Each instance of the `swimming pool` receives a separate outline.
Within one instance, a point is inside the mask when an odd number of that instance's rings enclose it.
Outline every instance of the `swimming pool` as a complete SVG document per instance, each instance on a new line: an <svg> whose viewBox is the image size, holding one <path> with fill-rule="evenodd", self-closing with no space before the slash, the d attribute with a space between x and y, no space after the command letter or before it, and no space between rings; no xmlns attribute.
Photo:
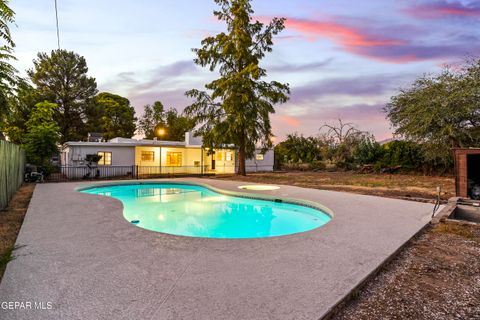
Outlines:
<svg viewBox="0 0 480 320"><path fill-rule="evenodd" d="M199 185L162 183L154 184L135 184L113 185L86 188L79 191L86 193L112 197L122 201L124 208L123 214L124 218L135 226L154 231L183 236L217 238L255 238L279 236L307 231L320 227L332 219L329 215L317 209L296 204L256 199L225 195Z"/></svg>

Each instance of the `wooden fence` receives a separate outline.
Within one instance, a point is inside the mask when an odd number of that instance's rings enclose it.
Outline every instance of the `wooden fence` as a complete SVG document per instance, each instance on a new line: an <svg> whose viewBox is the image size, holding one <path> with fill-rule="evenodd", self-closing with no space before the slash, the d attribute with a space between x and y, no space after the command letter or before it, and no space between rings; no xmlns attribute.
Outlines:
<svg viewBox="0 0 480 320"><path fill-rule="evenodd" d="M13 195L18 189L22 183L24 178L25 158L25 152L17 145L4 141L0 140L0 210L6 207L9 201Z"/></svg>

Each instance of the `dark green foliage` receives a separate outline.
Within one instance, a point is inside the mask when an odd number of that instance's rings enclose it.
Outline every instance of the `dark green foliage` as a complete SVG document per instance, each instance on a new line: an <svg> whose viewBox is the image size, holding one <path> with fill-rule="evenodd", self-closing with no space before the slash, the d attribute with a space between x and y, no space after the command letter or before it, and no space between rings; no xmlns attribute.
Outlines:
<svg viewBox="0 0 480 320"><path fill-rule="evenodd" d="M86 129L84 121L86 110L91 100L97 92L97 86L94 78L87 76L88 69L85 58L72 51L60 50L53 50L49 56L47 53L38 53L37 59L33 61L34 65L34 69L28 70L28 74L32 82L35 86L38 94L42 99L54 102L58 105L54 118L59 127L60 137L60 142L73 141L82 140L86 135Z"/></svg>
<svg viewBox="0 0 480 320"><path fill-rule="evenodd" d="M7 264L14 259L13 253L14 249L14 246L13 246L6 248L0 255L0 270L5 270Z"/></svg>
<svg viewBox="0 0 480 320"><path fill-rule="evenodd" d="M170 108L165 114L165 123L166 135L161 139L172 141L185 141L185 132L192 130L194 128L195 124L193 120L183 115L179 115L176 109Z"/></svg>
<svg viewBox="0 0 480 320"><path fill-rule="evenodd" d="M383 156L379 161L382 167L391 167L400 166L404 169L411 170L417 170L422 167L423 159L422 151L421 146L414 142L410 141L392 141L382 146L383 152Z"/></svg>
<svg viewBox="0 0 480 320"><path fill-rule="evenodd" d="M24 147L27 155L27 161L32 164L43 166L49 166L49 159L58 152L57 145L59 138L58 127L53 118L57 105L46 101L36 104L26 124L28 133L26 134Z"/></svg>
<svg viewBox="0 0 480 320"><path fill-rule="evenodd" d="M452 164L451 147L479 147L480 141L480 60L472 60L454 71L445 68L439 75L426 75L416 80L410 88L401 90L399 94L393 97L385 109L388 117L395 129L395 133L403 136L422 145L423 153L426 161L447 168Z"/></svg>
<svg viewBox="0 0 480 320"><path fill-rule="evenodd" d="M8 0L0 0L0 38L2 39L0 47L0 139L4 139L4 134L6 126L6 120L10 113L10 107L8 100L14 96L16 86L19 80L16 69L11 65L11 61L16 59L13 53L14 43L10 33L9 25L13 23L15 14L12 9L8 5Z"/></svg>
<svg viewBox="0 0 480 320"><path fill-rule="evenodd" d="M306 137L296 134L289 134L286 139L275 146L275 167L278 169L282 168L304 170L322 170L328 168L332 169L351 170L361 169L365 165L372 165L375 172L379 172L383 169L399 168L403 171L415 171L427 174L443 174L449 171L443 164L434 163L429 158L425 157L423 145L410 141L397 140L381 145L375 139L372 135L366 132L358 131L341 140L333 139L331 135L322 135L315 137Z"/></svg>
<svg viewBox="0 0 480 320"><path fill-rule="evenodd" d="M85 156L85 160L91 164L93 163L97 163L101 160L102 156L95 154L88 154Z"/></svg>
<svg viewBox="0 0 480 320"><path fill-rule="evenodd" d="M14 18L15 14L13 10L8 6L9 1L7 0L0 0L0 36L7 47L12 47L16 46L12 39L11 36L8 24L14 23Z"/></svg>
<svg viewBox="0 0 480 320"><path fill-rule="evenodd" d="M11 142L18 144L24 144L27 131L26 121L27 122L36 104L41 101L41 100L34 88L25 81L20 81L18 85L16 96L9 99L10 109L11 111L6 120L5 127L5 131Z"/></svg>
<svg viewBox="0 0 480 320"><path fill-rule="evenodd" d="M213 148L232 143L238 148L239 156L239 174L245 175L245 160L252 157L258 144L265 148L271 147L272 130L269 115L274 112L274 105L288 101L289 86L275 81L268 82L261 80L267 76L266 70L260 67L260 62L267 52L272 52L273 37L284 29L284 19L273 18L271 22L265 26L262 22L252 20L253 11L249 0L214 0L221 8L213 13L217 19L226 23L227 31L205 38L201 43L203 47L193 50L196 54L195 63L203 67L208 67L211 71L218 70L221 77L205 85L207 91L193 90L188 91L185 95L195 99L194 103L186 108L187 115L191 116L199 127L195 134L203 136L203 142L206 147Z"/></svg>
<svg viewBox="0 0 480 320"><path fill-rule="evenodd" d="M107 92L102 92L95 96L87 108L87 122L86 126L89 132L101 132L106 140L118 137L130 138L135 134L136 124L135 112L134 108L130 105L130 101L126 98Z"/></svg>
<svg viewBox="0 0 480 320"><path fill-rule="evenodd" d="M275 157L279 159L277 160L282 163L313 163L322 160L322 151L319 144L317 139L313 137L305 137L296 133L287 135L287 139L281 142L275 146Z"/></svg>
<svg viewBox="0 0 480 320"><path fill-rule="evenodd" d="M159 101L155 101L152 105L146 105L144 108L144 113L142 117L138 121L138 128L140 133L144 134L146 139L152 139L156 136L155 129L158 127L164 127L165 125L164 113L165 111L163 104Z"/></svg>
<svg viewBox="0 0 480 320"><path fill-rule="evenodd" d="M382 158L384 150L380 144L371 136L361 140L358 144L354 147L352 156L355 164L362 165L374 164Z"/></svg>
<svg viewBox="0 0 480 320"><path fill-rule="evenodd" d="M193 120L179 113L175 108L171 108L165 111L163 104L158 100L151 105L146 105L144 108L144 115L139 119L138 124L139 132L144 134L147 139L152 139L155 137L165 140L172 141L184 141L185 137L185 132L192 130L194 128L195 124ZM165 134L161 136L158 135L158 129L164 129Z"/></svg>

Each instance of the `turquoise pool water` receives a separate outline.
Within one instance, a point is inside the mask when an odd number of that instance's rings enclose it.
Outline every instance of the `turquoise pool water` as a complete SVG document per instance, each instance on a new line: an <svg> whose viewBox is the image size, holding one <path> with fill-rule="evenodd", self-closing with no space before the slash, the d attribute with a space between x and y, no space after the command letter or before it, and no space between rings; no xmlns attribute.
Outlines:
<svg viewBox="0 0 480 320"><path fill-rule="evenodd" d="M244 198L223 195L201 186L182 184L130 184L96 187L82 190L81 192L112 197L122 201L124 208L123 214L125 219L135 225L144 229L176 235L186 236L216 238L253 238L279 236L312 230L325 224L330 220L330 216L316 209L294 204Z"/></svg>

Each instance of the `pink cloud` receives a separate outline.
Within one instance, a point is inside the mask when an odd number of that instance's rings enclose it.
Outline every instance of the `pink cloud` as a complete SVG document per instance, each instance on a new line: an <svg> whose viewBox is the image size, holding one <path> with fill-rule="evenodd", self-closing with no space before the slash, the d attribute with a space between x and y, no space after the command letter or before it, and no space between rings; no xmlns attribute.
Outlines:
<svg viewBox="0 0 480 320"><path fill-rule="evenodd" d="M297 127L300 125L300 121L296 118L291 116L285 115L280 115L282 116L278 116L278 120L284 124L284 125L286 124L292 127Z"/></svg>
<svg viewBox="0 0 480 320"><path fill-rule="evenodd" d="M413 53L398 53L397 48L402 48L408 45L407 41L399 39L388 38L371 34L366 32L362 29L346 25L338 22L324 21L318 21L294 18L287 18L286 23L286 27L299 32L311 40L318 38L327 38L341 45L344 50L351 53L382 62L395 63L405 63L415 61L424 60L424 58L418 56Z"/></svg>
<svg viewBox="0 0 480 320"><path fill-rule="evenodd" d="M418 4L420 5L413 6L404 10L408 14L417 18L428 19L437 19L449 17L480 17L480 2L475 2L468 5L465 5L459 2L437 1L433 3Z"/></svg>
<svg viewBox="0 0 480 320"><path fill-rule="evenodd" d="M360 30L335 22L315 21L303 19L292 18L288 18L285 24L287 28L291 28L304 34L307 34L313 37L320 37L327 38L339 43L345 47L369 47L374 46L397 45L403 44L403 41L394 39L388 39L376 36L368 35Z"/></svg>
<svg viewBox="0 0 480 320"><path fill-rule="evenodd" d="M439 42L430 44L423 41L417 40L418 34L414 36L410 34L407 41L405 30L409 30L409 26L397 26L394 28L388 26L378 27L378 29L370 30L365 26L358 23L354 26L340 22L340 17L335 21L326 21L291 18L287 18L286 23L287 29L293 30L299 33L308 40L315 40L319 38L325 38L339 44L340 48L346 52L380 62L401 64L405 63L429 60L444 60L449 58L463 56L469 54L478 52L480 49L479 45L465 42L438 43ZM388 37L380 35L374 31L380 31L383 35L387 30L394 30L389 32L397 36ZM267 17L260 17L260 21L268 21Z"/></svg>

